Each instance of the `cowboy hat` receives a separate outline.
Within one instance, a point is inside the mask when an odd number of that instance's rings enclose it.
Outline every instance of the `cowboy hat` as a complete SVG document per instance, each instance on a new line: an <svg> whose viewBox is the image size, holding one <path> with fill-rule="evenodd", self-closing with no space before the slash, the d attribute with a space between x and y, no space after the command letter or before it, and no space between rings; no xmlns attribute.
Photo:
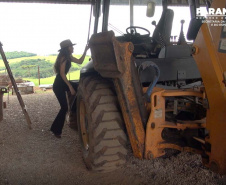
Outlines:
<svg viewBox="0 0 226 185"><path fill-rule="evenodd" d="M59 50L57 51L62 51L60 50L64 48L75 45L77 44L73 44L70 39L69 39L62 41L60 44L61 49Z"/></svg>

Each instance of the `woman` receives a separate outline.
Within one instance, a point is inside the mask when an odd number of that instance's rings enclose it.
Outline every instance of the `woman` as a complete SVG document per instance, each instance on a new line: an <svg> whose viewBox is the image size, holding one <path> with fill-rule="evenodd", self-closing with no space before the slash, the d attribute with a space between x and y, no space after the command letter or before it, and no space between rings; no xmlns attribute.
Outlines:
<svg viewBox="0 0 226 185"><path fill-rule="evenodd" d="M56 75L56 77L53 86L53 90L60 104L61 108L50 129L55 136L61 139L61 135L65 120L66 114L68 110L66 95L65 91L70 91L71 95L76 95L76 92L74 86L73 88L73 83L69 82L66 76L71 66L71 61L78 64L82 64L86 55L86 51L88 50L88 46L87 45L83 54L80 59L78 59L72 56L73 50L74 50L72 42L69 40L65 40L60 43L61 50L60 48L59 52L60 52L57 57L54 67Z"/></svg>

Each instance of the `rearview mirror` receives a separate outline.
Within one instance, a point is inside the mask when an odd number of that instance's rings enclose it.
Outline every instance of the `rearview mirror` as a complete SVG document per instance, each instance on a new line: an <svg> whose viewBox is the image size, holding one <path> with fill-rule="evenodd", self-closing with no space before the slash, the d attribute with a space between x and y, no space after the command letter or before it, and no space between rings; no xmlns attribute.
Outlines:
<svg viewBox="0 0 226 185"><path fill-rule="evenodd" d="M146 16L149 17L153 17L155 12L155 3L153 2L149 2L147 5L147 9Z"/></svg>

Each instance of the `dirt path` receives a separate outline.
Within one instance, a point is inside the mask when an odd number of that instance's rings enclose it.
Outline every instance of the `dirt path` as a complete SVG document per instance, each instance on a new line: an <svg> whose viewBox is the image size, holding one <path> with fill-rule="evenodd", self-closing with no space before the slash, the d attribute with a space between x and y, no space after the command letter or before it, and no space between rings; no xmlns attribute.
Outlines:
<svg viewBox="0 0 226 185"><path fill-rule="evenodd" d="M170 184L174 185L179 184L222 184L226 184L226 176L220 176L210 171L202 166L201 159L198 155L183 153L167 159L144 160L142 161L135 158L130 154L125 167L115 172L104 174L98 174L87 171L82 159L81 154L78 133L65 125L61 139L54 138L48 130L59 109L59 105L55 98L54 94L50 92L40 94L22 95L26 105L33 124L33 129L29 130L27 126L16 96L10 96L9 103L4 111L4 119L0 124L0 185L71 185L80 184L84 185L92 184L96 185L125 184Z"/></svg>

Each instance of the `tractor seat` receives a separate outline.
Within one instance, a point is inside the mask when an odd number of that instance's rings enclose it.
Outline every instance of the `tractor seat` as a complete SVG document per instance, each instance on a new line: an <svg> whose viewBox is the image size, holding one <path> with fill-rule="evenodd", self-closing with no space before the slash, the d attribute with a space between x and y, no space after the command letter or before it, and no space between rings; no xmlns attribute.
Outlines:
<svg viewBox="0 0 226 185"><path fill-rule="evenodd" d="M202 20L204 19L200 19L192 18L190 22L187 34L187 39L190 40L195 40L195 39L202 24Z"/></svg>
<svg viewBox="0 0 226 185"><path fill-rule="evenodd" d="M152 38L154 43L159 44L163 47L170 44L170 39L172 27L173 20L174 14L173 10L166 8L165 8L162 13L161 17L154 31Z"/></svg>

